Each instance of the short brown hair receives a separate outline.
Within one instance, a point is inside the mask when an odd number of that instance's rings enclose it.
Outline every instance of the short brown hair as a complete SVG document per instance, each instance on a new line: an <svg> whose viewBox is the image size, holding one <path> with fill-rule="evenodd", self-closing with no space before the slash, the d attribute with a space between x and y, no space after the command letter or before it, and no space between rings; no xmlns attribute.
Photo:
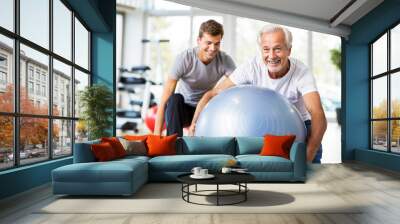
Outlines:
<svg viewBox="0 0 400 224"><path fill-rule="evenodd" d="M212 19L202 23L199 30L199 37L201 38L203 35L203 33L207 33L213 36L221 35L221 37L222 37L224 33L223 28L223 26L219 23Z"/></svg>

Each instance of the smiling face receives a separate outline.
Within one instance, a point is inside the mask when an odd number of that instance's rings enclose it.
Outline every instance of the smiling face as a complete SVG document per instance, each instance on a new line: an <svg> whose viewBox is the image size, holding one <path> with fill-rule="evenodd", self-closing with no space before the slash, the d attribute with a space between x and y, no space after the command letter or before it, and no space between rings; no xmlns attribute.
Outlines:
<svg viewBox="0 0 400 224"><path fill-rule="evenodd" d="M213 60L219 51L222 38L222 35L219 35L213 36L208 33L203 33L202 37L198 37L197 41L199 49L199 57L202 62L207 64Z"/></svg>
<svg viewBox="0 0 400 224"><path fill-rule="evenodd" d="M260 44L262 56L264 63L268 66L269 75L273 78L279 78L284 76L288 72L289 68L289 61L288 57L290 57L291 49L287 47L285 39L285 35L283 31L279 30L274 32L262 34Z"/></svg>

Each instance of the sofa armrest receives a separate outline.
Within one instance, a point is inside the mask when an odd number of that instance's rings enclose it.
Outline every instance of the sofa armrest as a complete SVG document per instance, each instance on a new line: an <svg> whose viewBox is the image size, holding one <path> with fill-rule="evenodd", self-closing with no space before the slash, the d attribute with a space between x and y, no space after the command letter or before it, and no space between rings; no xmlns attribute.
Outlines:
<svg viewBox="0 0 400 224"><path fill-rule="evenodd" d="M95 162L96 160L91 150L91 145L100 143L100 141L98 140L93 140L95 141L91 141L79 143L75 143L74 148L73 159L73 163L78 163Z"/></svg>
<svg viewBox="0 0 400 224"><path fill-rule="evenodd" d="M306 147L305 143L299 142L294 142L291 148L290 153L290 159L293 163L294 168L293 173L293 177L295 181L305 181L306 177L306 170L307 166L306 159Z"/></svg>

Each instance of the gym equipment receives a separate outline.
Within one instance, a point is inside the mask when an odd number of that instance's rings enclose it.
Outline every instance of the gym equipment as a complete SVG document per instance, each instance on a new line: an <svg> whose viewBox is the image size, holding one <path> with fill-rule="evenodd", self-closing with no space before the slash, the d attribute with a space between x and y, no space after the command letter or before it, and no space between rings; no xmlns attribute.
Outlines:
<svg viewBox="0 0 400 224"><path fill-rule="evenodd" d="M119 79L119 84L118 88L120 97L120 103L122 100L123 94L128 97L129 107L121 108L118 109L116 114L118 119L117 120L117 128L123 131L127 131L132 130L138 133L138 124L142 123L146 113L150 105L155 105L154 99L154 95L150 91L150 86L155 83L151 81L146 77L146 72L151 68L147 66L137 66L130 69L130 70L123 68L120 69L121 75Z"/></svg>
<svg viewBox="0 0 400 224"><path fill-rule="evenodd" d="M267 134L278 135L285 135L292 134L296 135L296 141L300 141L304 142L306 139L306 127L297 109L282 95L270 89L251 86L239 86L225 90L213 98L204 108L199 117L195 131L195 136L205 136L212 137L227 136L244 137L257 136L259 137Z"/></svg>

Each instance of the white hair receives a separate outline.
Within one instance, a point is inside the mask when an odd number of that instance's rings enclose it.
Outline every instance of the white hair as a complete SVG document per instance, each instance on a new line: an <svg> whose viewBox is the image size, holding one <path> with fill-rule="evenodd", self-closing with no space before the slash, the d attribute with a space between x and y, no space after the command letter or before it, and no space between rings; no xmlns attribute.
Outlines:
<svg viewBox="0 0 400 224"><path fill-rule="evenodd" d="M286 46L289 49L291 49L292 45L292 35L290 31L286 28L275 24L267 24L260 30L257 39L258 44L261 45L261 38L263 34L268 33L273 33L278 31L282 31L284 33Z"/></svg>

